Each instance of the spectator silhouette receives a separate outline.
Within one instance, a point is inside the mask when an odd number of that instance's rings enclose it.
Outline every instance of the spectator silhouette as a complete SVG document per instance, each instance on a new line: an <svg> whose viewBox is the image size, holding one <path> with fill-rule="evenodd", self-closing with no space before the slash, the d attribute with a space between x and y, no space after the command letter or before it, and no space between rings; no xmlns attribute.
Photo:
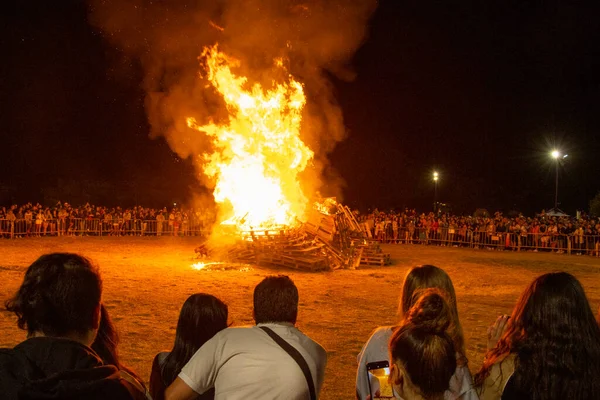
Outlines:
<svg viewBox="0 0 600 400"><path fill-rule="evenodd" d="M94 340L100 323L100 304L102 285L98 270L85 258L77 254L56 253L42 256L27 269L23 282L14 297L6 302L6 308L17 315L19 328L27 330L28 339L11 349L0 349L0 392L4 400L29 399L118 400L145 399L145 395L120 376L118 369L111 365L104 365L102 361L89 347Z"/></svg>
<svg viewBox="0 0 600 400"><path fill-rule="evenodd" d="M576 278L565 272L544 274L536 279L523 291L509 320L500 318L488 333L489 338L500 337L487 353L482 367L474 378L482 399L530 399L553 400L565 399L580 400L598 398L600 390L600 329L581 285Z"/></svg>
<svg viewBox="0 0 600 400"><path fill-rule="evenodd" d="M183 368L178 377L166 391L166 400L190 400L214 387L216 400L257 399L303 400L318 397L323 381L326 361L326 352L322 347L295 327L298 310L298 291L292 280L286 276L272 276L266 278L256 286L254 293L254 316L257 326L228 328L218 333L201 347ZM287 351L299 353L299 357L304 360L306 369L301 368L302 360L297 361ZM284 350L284 346L291 346L291 349ZM283 340L282 344L275 340ZM274 332L278 337L271 336Z"/></svg>
<svg viewBox="0 0 600 400"><path fill-rule="evenodd" d="M153 400L164 400L165 390L177 377L183 367L187 363L200 347L220 331L227 328L228 308L222 301L211 295L199 293L191 295L185 302L180 313L177 325L175 341L171 352L161 352L154 358L150 382L150 392ZM209 400L214 398L214 388L196 398L200 400Z"/></svg>
<svg viewBox="0 0 600 400"><path fill-rule="evenodd" d="M450 277L440 268L430 265L423 265L411 269L407 274L404 282L400 299L399 314L404 318L416 300L420 291L429 288L438 288L447 296L453 321L450 325L447 332L453 340L456 351L457 367L451 379L447 395L452 398L457 399L477 400L477 395L472 384L472 379L465 355L464 338L457 311L455 291ZM392 360L389 360L388 343L396 326L384 326L376 329L372 334L358 355L358 364L356 380L356 394L358 399L365 400L369 394L367 373L366 368L367 363L387 360L391 364Z"/></svg>
<svg viewBox="0 0 600 400"><path fill-rule="evenodd" d="M401 398L409 400L415 399L424 400L443 400L445 394L449 388L449 383L457 368L456 349L452 337L448 334L455 320L452 309L442 292L438 289L427 289L422 291L399 327L394 331L389 344L389 350L392 361L390 379L395 391Z"/></svg>

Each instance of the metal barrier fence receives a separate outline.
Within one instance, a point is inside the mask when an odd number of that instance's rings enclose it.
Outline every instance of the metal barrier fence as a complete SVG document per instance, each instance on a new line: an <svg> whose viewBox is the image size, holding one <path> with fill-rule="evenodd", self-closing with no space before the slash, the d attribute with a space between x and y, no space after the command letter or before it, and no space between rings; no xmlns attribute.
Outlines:
<svg viewBox="0 0 600 400"><path fill-rule="evenodd" d="M445 228L432 229L411 227L375 233L365 228L365 232L382 243L401 244L419 244L520 251L541 251L574 254L585 254L600 257L600 235L582 235L550 233L492 232L481 229L476 230ZM46 220L0 219L0 237L7 238L52 236L203 236L209 234L209 227L203 221L187 220L177 221L170 220L160 221L156 220L120 219L113 220L101 219L63 218Z"/></svg>
<svg viewBox="0 0 600 400"><path fill-rule="evenodd" d="M382 243L399 244L412 244L437 245L458 247L481 248L500 250L553 252L571 254L584 254L600 257L600 235L585 235L550 233L495 232L490 232L483 229L472 230L468 229L439 228L435 230L424 228L408 227L389 232L368 232L370 236Z"/></svg>
<svg viewBox="0 0 600 400"><path fill-rule="evenodd" d="M0 237L7 238L52 236L202 236L209 233L208 226L202 221L186 220L178 221L167 220L163 221L153 220L142 220L134 219L128 220L120 219L116 220L102 219L67 218L59 219L37 220L14 219L16 220L0 219Z"/></svg>

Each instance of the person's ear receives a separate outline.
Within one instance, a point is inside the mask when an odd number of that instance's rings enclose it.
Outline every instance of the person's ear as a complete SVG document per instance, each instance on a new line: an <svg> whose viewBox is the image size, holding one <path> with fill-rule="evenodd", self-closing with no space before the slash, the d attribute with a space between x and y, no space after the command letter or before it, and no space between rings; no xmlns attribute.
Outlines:
<svg viewBox="0 0 600 400"><path fill-rule="evenodd" d="M392 364L390 376L390 379L392 384L397 390L398 394L403 394L404 390L405 377L403 372L396 364Z"/></svg>

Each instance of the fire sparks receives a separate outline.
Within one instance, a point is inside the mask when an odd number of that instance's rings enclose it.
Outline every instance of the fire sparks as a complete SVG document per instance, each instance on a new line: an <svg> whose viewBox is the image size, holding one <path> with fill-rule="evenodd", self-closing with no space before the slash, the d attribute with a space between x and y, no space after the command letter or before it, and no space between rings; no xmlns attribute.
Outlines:
<svg viewBox="0 0 600 400"><path fill-rule="evenodd" d="M299 218L303 218L308 201L301 188L298 176L306 167L314 154L300 138L301 114L306 101L302 85L286 72L283 61L279 59L274 61L274 68L287 77L281 82L274 82L271 88L266 89L257 83L250 85L246 77L236 75L231 69L240 67L240 62L219 51L216 45L204 49L202 57L206 64L208 80L223 97L229 114L228 121L222 125L211 121L204 125L199 125L194 118L188 118L188 126L206 133L213 140L214 152L204 155L204 174L215 180L214 199L220 206L222 223L236 226L240 230L260 229L295 225Z"/></svg>

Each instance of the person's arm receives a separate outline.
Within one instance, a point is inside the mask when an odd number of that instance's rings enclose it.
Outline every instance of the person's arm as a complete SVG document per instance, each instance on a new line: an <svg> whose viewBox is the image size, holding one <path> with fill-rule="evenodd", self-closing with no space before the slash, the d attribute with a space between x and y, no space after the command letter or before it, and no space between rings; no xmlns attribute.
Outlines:
<svg viewBox="0 0 600 400"><path fill-rule="evenodd" d="M184 382L181 378L177 377L175 381L169 386L165 392L165 400L193 400L199 396L193 389Z"/></svg>
<svg viewBox="0 0 600 400"><path fill-rule="evenodd" d="M224 340L221 340L221 334L225 331L221 331L208 341L197 351L183 368L174 382L169 386L165 392L165 400L191 400L211 389L214 385L218 371L221 366Z"/></svg>

